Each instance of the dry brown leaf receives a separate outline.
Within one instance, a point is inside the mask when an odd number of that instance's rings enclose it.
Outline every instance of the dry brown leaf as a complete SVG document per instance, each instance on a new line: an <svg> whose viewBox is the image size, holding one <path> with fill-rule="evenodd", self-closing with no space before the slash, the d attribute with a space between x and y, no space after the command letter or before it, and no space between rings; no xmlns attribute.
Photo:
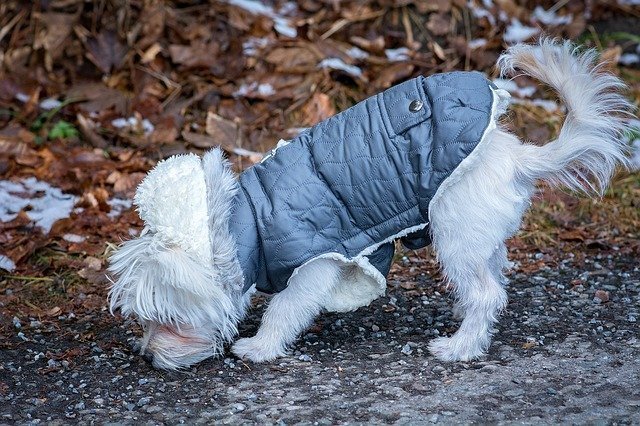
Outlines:
<svg viewBox="0 0 640 426"><path fill-rule="evenodd" d="M311 49L304 47L298 47L284 48L278 47L269 52L265 59L268 62L276 66L277 70L286 70L301 69L299 68L308 69L315 68L319 60L315 53Z"/></svg>
<svg viewBox="0 0 640 426"><path fill-rule="evenodd" d="M34 43L34 49L44 48L49 56L49 60L58 59L64 51L63 47L68 41L69 36L78 17L74 14L56 13L52 12L44 13L39 13L35 12L34 17L40 21L44 27L36 36ZM50 71L52 68L52 64L50 61L46 66Z"/></svg>
<svg viewBox="0 0 640 426"><path fill-rule="evenodd" d="M302 124L312 126L323 120L335 115L336 111L332 101L328 95L319 92L315 92L310 100L303 106L302 110L303 120Z"/></svg>
<svg viewBox="0 0 640 426"><path fill-rule="evenodd" d="M440 36L445 35L449 33L451 29L451 18L448 14L440 13L434 13L429 16L426 26L428 30L436 36Z"/></svg>
<svg viewBox="0 0 640 426"><path fill-rule="evenodd" d="M127 112L128 100L121 91L110 88L101 83L87 83L74 86L67 92L68 98L79 100L85 100L85 102L79 103L78 107L87 113L102 112L111 108L120 116L124 116Z"/></svg>
<svg viewBox="0 0 640 426"><path fill-rule="evenodd" d="M82 114L77 114L76 117L80 130L82 134L89 142L93 146L99 148L107 148L107 143L97 132L97 124L89 118L85 118Z"/></svg>
<svg viewBox="0 0 640 426"><path fill-rule="evenodd" d="M119 40L115 32L111 31L103 31L94 38L87 38L85 42L87 49L86 55L88 59L96 65L103 73L107 74L114 70L119 69L122 65L128 50Z"/></svg>
<svg viewBox="0 0 640 426"><path fill-rule="evenodd" d="M173 143L177 139L178 135L178 124L175 117L171 115L165 115L155 122L155 127L153 131L150 136L151 142L155 144L166 144Z"/></svg>
<svg viewBox="0 0 640 426"><path fill-rule="evenodd" d="M398 62L382 69L375 80L373 82L373 86L378 90L382 90L391 87L394 83L410 76L414 69L414 65L404 62Z"/></svg>
<svg viewBox="0 0 640 426"><path fill-rule="evenodd" d="M361 48L372 53L381 55L384 54L385 44L384 37L380 36L370 39L365 38L358 36L352 36L350 39L351 42Z"/></svg>
<svg viewBox="0 0 640 426"><path fill-rule="evenodd" d="M210 111L207 113L206 124L206 133L209 135L220 144L236 144L238 136L238 126L232 121L226 119Z"/></svg>
<svg viewBox="0 0 640 426"><path fill-rule="evenodd" d="M186 141L196 148L205 149L211 148L220 144L218 141L210 136L192 132L183 131L182 136Z"/></svg>
<svg viewBox="0 0 640 426"><path fill-rule="evenodd" d="M168 47L172 62L183 66L187 68L194 68L198 67L207 68L214 66L216 62L216 58L219 48L218 44L214 42L208 43L204 43L198 39L191 45L181 45L173 44Z"/></svg>
<svg viewBox="0 0 640 426"><path fill-rule="evenodd" d="M137 42L137 48L144 50L157 43L163 33L165 26L165 22L167 7L163 2L149 1L151 2L146 2L144 9L140 15L142 24L140 32L143 36L141 40Z"/></svg>

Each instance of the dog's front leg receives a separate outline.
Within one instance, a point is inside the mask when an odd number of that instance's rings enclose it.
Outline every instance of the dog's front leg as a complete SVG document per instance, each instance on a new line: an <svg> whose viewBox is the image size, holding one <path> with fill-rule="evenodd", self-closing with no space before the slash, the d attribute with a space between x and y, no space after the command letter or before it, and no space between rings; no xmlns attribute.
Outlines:
<svg viewBox="0 0 640 426"><path fill-rule="evenodd" d="M286 289L274 296L270 302L262 319L261 325L255 337L239 339L232 347L232 351L236 356L256 362L268 361L285 355L288 347L292 344L299 334L305 330L319 313L328 297L339 282L341 274L340 264L336 260L324 259L318 259L301 268L296 275L291 278Z"/></svg>

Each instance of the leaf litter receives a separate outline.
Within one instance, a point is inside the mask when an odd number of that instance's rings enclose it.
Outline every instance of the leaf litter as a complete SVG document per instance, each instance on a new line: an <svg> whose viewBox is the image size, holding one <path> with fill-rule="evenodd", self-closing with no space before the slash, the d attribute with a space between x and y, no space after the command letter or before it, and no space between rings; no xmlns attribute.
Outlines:
<svg viewBox="0 0 640 426"><path fill-rule="evenodd" d="M221 144L238 171L259 161L277 142L407 78L454 70L478 70L495 80L494 64L500 52L510 43L535 40L540 34L573 39L600 50L603 57L619 65L613 68L631 87L630 95L637 104L640 98L640 80L638 34L617 24L640 14L635 2L526 2L479 0L440 0L432 2L405 0L327 2L306 0L296 2L236 0L202 2L141 0L133 2L65 0L30 2L7 0L0 5L0 242L0 268L33 277L83 270L87 294L105 295L104 259L115 244L138 233L142 225L130 203L136 186L155 162L172 154L202 151ZM599 206L547 190L526 221L524 231L512 241L512 256L517 260L544 243L569 252L582 243L638 253L640 133L628 136L637 173L621 176ZM521 136L538 142L550 139L562 124L563 107L532 81L520 78L495 81L511 92L515 99L508 126ZM564 238L558 223L570 231L580 231L584 241ZM99 272L81 263L86 258L100 259Z"/></svg>

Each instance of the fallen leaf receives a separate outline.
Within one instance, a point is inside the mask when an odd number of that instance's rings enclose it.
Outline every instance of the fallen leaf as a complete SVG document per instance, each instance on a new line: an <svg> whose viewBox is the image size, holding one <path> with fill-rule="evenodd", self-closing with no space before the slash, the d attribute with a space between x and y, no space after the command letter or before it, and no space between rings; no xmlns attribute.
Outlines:
<svg viewBox="0 0 640 426"><path fill-rule="evenodd" d="M46 314L46 315L51 317L60 315L62 311L60 307L56 306L47 311Z"/></svg>
<svg viewBox="0 0 640 426"><path fill-rule="evenodd" d="M196 148L205 149L211 148L220 144L215 139L210 136L192 132L183 131L182 136L186 141Z"/></svg>
<svg viewBox="0 0 640 426"><path fill-rule="evenodd" d="M440 36L445 35L449 33L451 28L451 18L448 14L440 13L434 13L429 16L426 26L428 30L436 36Z"/></svg>
<svg viewBox="0 0 640 426"><path fill-rule="evenodd" d="M34 44L34 49L44 48L49 56L50 60L56 59L60 57L64 51L63 47L66 42L68 42L68 38L78 17L74 14L56 13L52 12L44 13L35 12L34 17L44 25L44 29L38 32L35 39ZM53 65L49 61L47 68L51 70Z"/></svg>
<svg viewBox="0 0 640 426"><path fill-rule="evenodd" d="M312 126L336 114L336 110L331 98L327 95L319 92L315 92L310 100L302 107L303 121L304 125Z"/></svg>
<svg viewBox="0 0 640 426"><path fill-rule="evenodd" d="M351 42L359 47L372 53L382 55L384 54L385 44L384 37L380 36L376 37L372 39L365 38L358 36L352 36L350 39Z"/></svg>
<svg viewBox="0 0 640 426"><path fill-rule="evenodd" d="M287 48L279 47L270 51L265 58L266 61L276 66L276 69L290 72L294 70L305 70L314 69L319 61L320 58L309 48L305 47L295 47Z"/></svg>
<svg viewBox="0 0 640 426"><path fill-rule="evenodd" d="M158 41L162 35L165 27L165 22L167 7L163 2L145 1L145 7L140 15L141 19L141 28L140 33L145 36L137 42L136 47L141 50L149 49L147 52L152 49L149 47L153 45L159 47Z"/></svg>
<svg viewBox="0 0 640 426"><path fill-rule="evenodd" d="M404 62L398 62L384 68L382 70L377 77L372 83L377 90L381 90L389 88L396 82L410 76L414 69L414 65Z"/></svg>
<svg viewBox="0 0 640 426"><path fill-rule="evenodd" d="M106 30L100 33L94 38L87 38L85 42L87 49L86 55L90 61L94 63L100 70L107 74L116 69L120 68L128 51L126 47L120 43L115 32Z"/></svg>
<svg viewBox="0 0 640 426"><path fill-rule="evenodd" d="M210 111L207 113L206 124L206 133L211 136L220 144L236 144L238 133L238 127L235 123L220 116Z"/></svg>
<svg viewBox="0 0 640 426"><path fill-rule="evenodd" d="M118 90L110 88L101 83L87 83L73 86L68 93L69 98L80 100L84 100L84 102L78 103L77 106L86 113L102 112L111 108L119 115L123 116L127 114L128 104L129 100Z"/></svg>
<svg viewBox="0 0 640 426"><path fill-rule="evenodd" d="M198 68L196 67L207 68L212 67L216 64L219 47L216 42L204 43L199 40L195 40L192 45L181 45L173 44L168 47L172 62L183 66L187 68Z"/></svg>

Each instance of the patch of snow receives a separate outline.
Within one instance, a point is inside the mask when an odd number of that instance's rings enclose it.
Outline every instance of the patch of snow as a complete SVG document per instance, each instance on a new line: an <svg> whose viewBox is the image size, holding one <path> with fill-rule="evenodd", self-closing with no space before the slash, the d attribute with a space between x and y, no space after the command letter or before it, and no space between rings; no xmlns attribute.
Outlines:
<svg viewBox="0 0 640 426"><path fill-rule="evenodd" d="M48 98L42 101L41 101L39 105L41 109L48 110L52 110L58 108L62 105L62 102L54 98Z"/></svg>
<svg viewBox="0 0 640 426"><path fill-rule="evenodd" d="M129 199L113 198L106 202L110 206L110 210L107 216L113 219L120 215L123 211L128 209L132 207L132 200Z"/></svg>
<svg viewBox="0 0 640 426"><path fill-rule="evenodd" d="M112 126L118 129L122 129L125 128L129 129L134 130L141 127L145 135L151 134L154 130L154 126L148 119L144 119L140 120L134 116L127 118L121 118L115 119L111 121Z"/></svg>
<svg viewBox="0 0 640 426"><path fill-rule="evenodd" d="M287 3L277 12L270 6L269 6L257 1L245 0L226 0L230 4L239 7L255 15L262 15L270 17L274 22L274 29L280 34L286 37L295 38L297 35L297 29L292 26L288 18L281 16L285 13L289 13L296 9L294 4L293 7Z"/></svg>
<svg viewBox="0 0 640 426"><path fill-rule="evenodd" d="M519 87L513 80L497 78L493 80L493 83L499 88L507 91L512 94L514 94L521 98L527 97L531 97L536 91L536 87L530 86L523 87Z"/></svg>
<svg viewBox="0 0 640 426"><path fill-rule="evenodd" d="M273 95L276 93L272 85L267 83L258 84L257 82L253 82L248 84L244 83L232 94L235 96L246 96L255 93L265 97Z"/></svg>
<svg viewBox="0 0 640 426"><path fill-rule="evenodd" d="M272 85L270 84L259 84L257 88L257 92L261 95L264 96L270 96L275 94L276 93Z"/></svg>
<svg viewBox="0 0 640 426"><path fill-rule="evenodd" d="M632 53L628 53L620 56L618 63L622 64L623 65L630 65L640 63L640 55Z"/></svg>
<svg viewBox="0 0 640 426"><path fill-rule="evenodd" d="M8 257L4 255L0 254L0 269L2 269L6 271L11 272L14 270L16 266L14 262Z"/></svg>
<svg viewBox="0 0 640 426"><path fill-rule="evenodd" d="M70 194L63 193L60 189L38 180L34 177L29 177L20 182L0 181L0 221L7 222L16 218L19 212L28 207L27 216L47 234L57 220L69 217L76 202L76 197Z"/></svg>
<svg viewBox="0 0 640 426"><path fill-rule="evenodd" d="M560 107L555 101L542 99L534 99L530 101L532 105L541 107L547 111L549 112L553 112L557 111L561 108Z"/></svg>
<svg viewBox="0 0 640 426"><path fill-rule="evenodd" d="M479 48L483 47L487 44L487 40L483 38L477 38L479 39L474 39L469 41L468 43L468 47L473 50Z"/></svg>
<svg viewBox="0 0 640 426"><path fill-rule="evenodd" d="M265 38L253 37L249 37L243 44L243 54L247 56L255 56L258 54L258 50L264 48L269 44L269 40Z"/></svg>
<svg viewBox="0 0 640 426"><path fill-rule="evenodd" d="M347 73L354 76L359 77L362 75L362 71L359 67L347 64L339 58L327 58L318 63L318 68L328 68L345 71Z"/></svg>
<svg viewBox="0 0 640 426"><path fill-rule="evenodd" d="M492 7L492 2L483 1L484 8L477 6L474 1L470 0L467 5L470 10L471 10L472 14L475 18L487 18L489 22L493 25L496 23L495 18L492 13L487 10L487 9Z"/></svg>
<svg viewBox="0 0 640 426"><path fill-rule="evenodd" d="M80 243L85 241L86 237L75 234L69 233L63 235L63 239L66 241L74 243Z"/></svg>
<svg viewBox="0 0 640 426"><path fill-rule="evenodd" d="M20 92L15 94L15 98L19 101L23 103L25 103L29 100L29 96L27 94Z"/></svg>
<svg viewBox="0 0 640 426"><path fill-rule="evenodd" d="M548 11L544 10L541 6L537 6L534 10L532 16L535 20L544 24L557 26L558 25L566 25L572 23L572 15L558 16L555 11Z"/></svg>
<svg viewBox="0 0 640 426"><path fill-rule="evenodd" d="M354 59L364 59L368 57L369 55L367 52L355 46L353 46L347 50L346 53L349 56Z"/></svg>
<svg viewBox="0 0 640 426"><path fill-rule="evenodd" d="M386 49L385 54L390 61L395 62L403 61L409 59L409 55L410 51L409 49L405 47L394 49Z"/></svg>
<svg viewBox="0 0 640 426"><path fill-rule="evenodd" d="M529 27L522 24L519 20L514 18L511 22L507 27L506 31L503 37L504 41L512 44L522 42L527 40L540 32L539 28Z"/></svg>

